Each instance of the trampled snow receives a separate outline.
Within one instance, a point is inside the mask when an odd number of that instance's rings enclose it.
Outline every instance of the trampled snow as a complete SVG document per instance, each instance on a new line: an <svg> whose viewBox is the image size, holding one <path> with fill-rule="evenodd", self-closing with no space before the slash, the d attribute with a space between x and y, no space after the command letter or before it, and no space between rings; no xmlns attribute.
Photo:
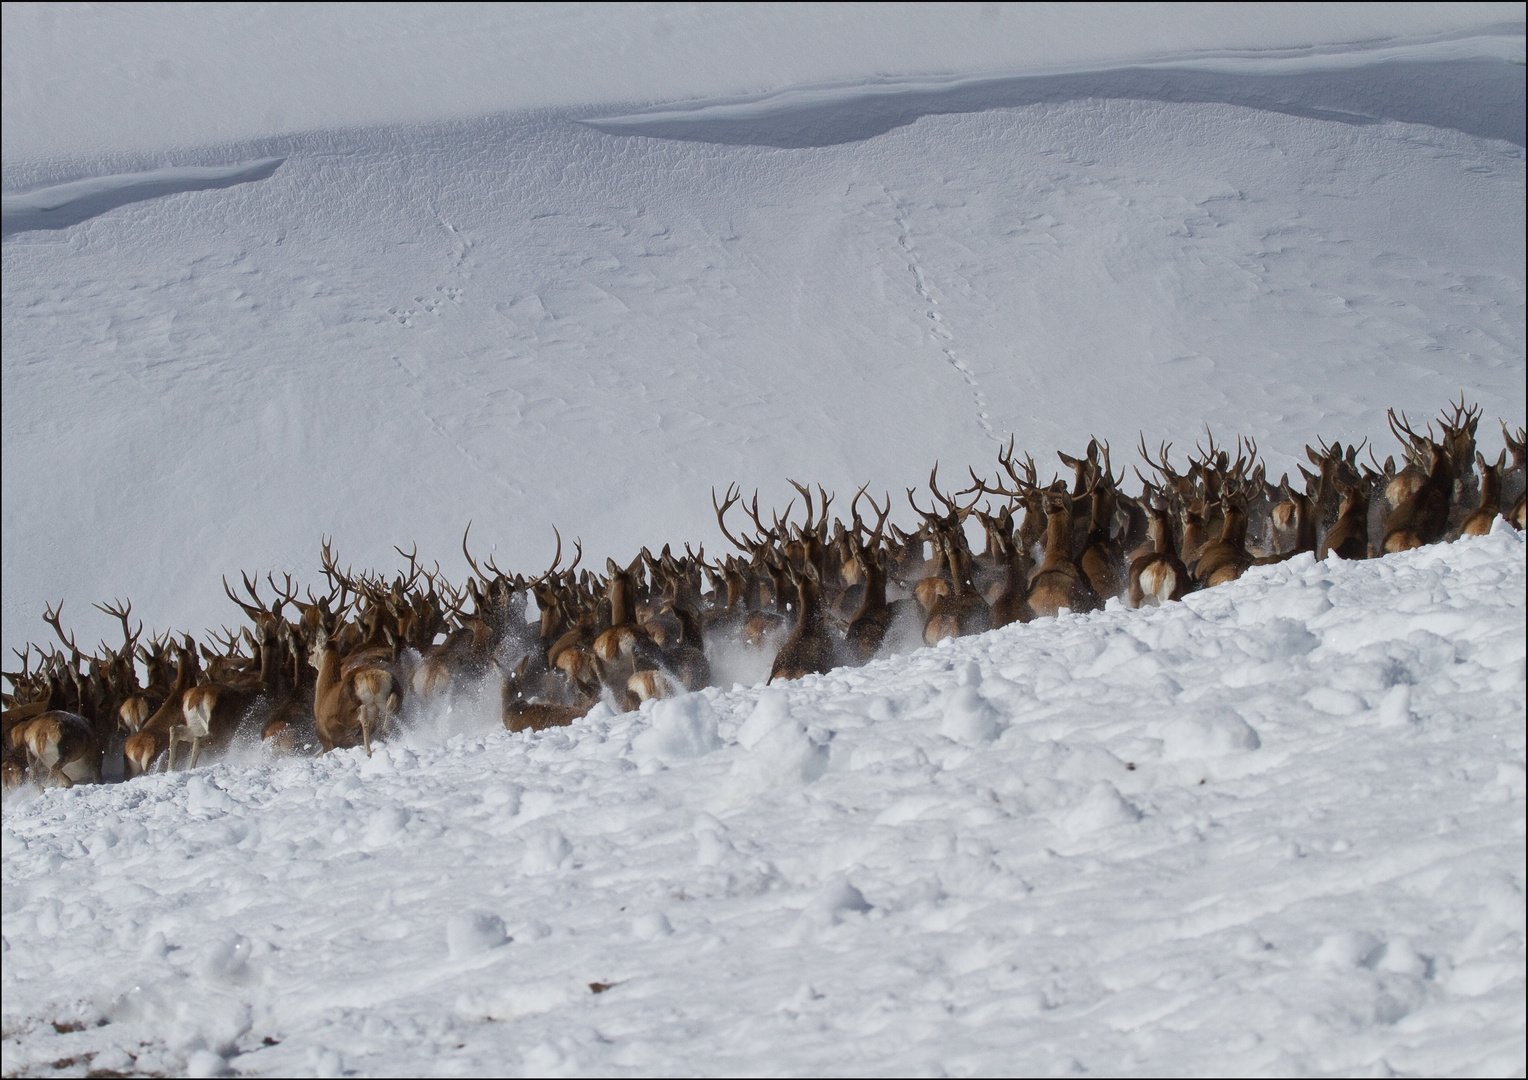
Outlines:
<svg viewBox="0 0 1528 1080"><path fill-rule="evenodd" d="M207 1075L474 1074L1522 1074L1524 1046L1525 546L1504 524L1492 535L1359 564L1298 558L1163 608L1041 620L780 687L703 691L538 735L510 735L469 696L367 759L360 750L266 763L256 758L114 786L12 796L4 813L4 1051L8 1074L82 1075L87 1068Z"/></svg>

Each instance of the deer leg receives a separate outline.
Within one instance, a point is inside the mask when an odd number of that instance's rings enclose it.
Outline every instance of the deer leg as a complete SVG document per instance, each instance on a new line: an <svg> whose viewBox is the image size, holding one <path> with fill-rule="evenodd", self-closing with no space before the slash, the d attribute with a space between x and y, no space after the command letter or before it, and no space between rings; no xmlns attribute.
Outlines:
<svg viewBox="0 0 1528 1080"><path fill-rule="evenodd" d="M64 788L72 788L74 783L63 770L62 764L57 764L50 770L51 774L59 783Z"/></svg>
<svg viewBox="0 0 1528 1080"><path fill-rule="evenodd" d="M168 746L168 758L166 768L166 772L173 772L175 765L176 747L178 739L179 727L173 726L169 729Z"/></svg>
<svg viewBox="0 0 1528 1080"><path fill-rule="evenodd" d="M191 744L191 751L187 767L188 771L196 767L201 745L201 737L193 737Z"/></svg>
<svg viewBox="0 0 1528 1080"><path fill-rule="evenodd" d="M367 756L370 757L372 753L371 748L371 735L372 721L369 714L369 710L363 709L360 720L364 748Z"/></svg>

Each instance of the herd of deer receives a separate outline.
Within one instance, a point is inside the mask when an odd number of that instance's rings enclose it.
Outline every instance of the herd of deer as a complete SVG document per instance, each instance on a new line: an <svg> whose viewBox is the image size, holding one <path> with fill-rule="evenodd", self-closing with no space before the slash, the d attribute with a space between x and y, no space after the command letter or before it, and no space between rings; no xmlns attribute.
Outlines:
<svg viewBox="0 0 1528 1080"><path fill-rule="evenodd" d="M927 644L1070 610L1085 613L1118 596L1134 607L1160 604L1303 552L1358 559L1490 530L1498 515L1524 529L1525 433L1502 428L1507 446L1493 464L1474 448L1480 413L1460 400L1435 436L1390 413L1391 428L1403 445L1403 463L1357 460L1363 446L1317 443L1301 492L1285 478L1270 484L1253 442L1237 439L1235 460L1212 440L1178 473L1162 445L1154 457L1139 446L1150 473L1138 498L1120 492L1107 445L1091 442L1083 456L1058 455L1074 476L1041 485L1033 458L1016 461L1011 440L994 481L971 472L971 487L946 495L931 472L927 511L906 491L921 523L909 533L888 522L890 511L860 489L850 505L850 522L828 518L833 495L793 483L805 503L805 521L791 521L793 503L766 524L755 496L743 509L753 526L734 535L725 519L742 497L734 486L713 504L723 533L739 553L708 563L702 553L642 552L625 568L608 559L604 577L562 563L561 537L551 567L531 581L476 562L462 539L472 577L458 590L407 552L408 571L391 580L340 569L326 541L321 560L329 591L300 597L289 575L268 600L246 574L243 595L223 586L251 624L203 643L166 633L141 644L127 604L99 607L122 622L123 644L86 657L61 627L59 607L44 613L66 651L29 645L9 682L3 731L5 784L99 782L108 771L129 777L213 750L246 733L275 751L364 746L388 732L409 695L428 700L465 680L502 679L502 720L511 732L570 724L603 699L619 710L711 683L707 643L775 651L770 679L792 679L873 658L895 627L918 629ZM985 533L985 550L973 552L965 526L973 517ZM531 596L539 615L526 620Z"/></svg>

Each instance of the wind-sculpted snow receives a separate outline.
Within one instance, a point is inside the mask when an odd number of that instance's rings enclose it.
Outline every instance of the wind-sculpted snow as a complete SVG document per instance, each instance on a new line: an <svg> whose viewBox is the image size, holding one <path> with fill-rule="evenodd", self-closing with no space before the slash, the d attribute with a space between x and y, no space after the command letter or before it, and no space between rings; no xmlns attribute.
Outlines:
<svg viewBox="0 0 1528 1080"><path fill-rule="evenodd" d="M1355 564L1301 556L1160 609L1044 619L779 687L704 691L537 735L510 735L468 694L377 751L150 776L128 785L16 794L4 808L4 1055L7 1074L81 1075L85 1070L250 1074L894 1073L1503 1074L1520 1071L1524 1049L1525 555L1523 538L1499 523L1492 535Z"/></svg>
<svg viewBox="0 0 1528 1080"><path fill-rule="evenodd" d="M1149 64L993 77L871 81L838 86L791 89L751 100L702 104L582 121L597 129L616 134L786 148L831 145L868 139L926 116L1092 99L1221 103L1355 125L1394 120L1460 130L1472 135L1525 145L1521 38L1503 34L1372 50L1322 52L1280 57L1253 55L1161 61Z"/></svg>
<svg viewBox="0 0 1528 1080"><path fill-rule="evenodd" d="M5 196L0 203L0 231L3 235L32 230L63 229L124 205L176 193L223 188L269 178L283 162L283 158L268 159L227 167L181 167L105 176L75 181L21 194Z"/></svg>

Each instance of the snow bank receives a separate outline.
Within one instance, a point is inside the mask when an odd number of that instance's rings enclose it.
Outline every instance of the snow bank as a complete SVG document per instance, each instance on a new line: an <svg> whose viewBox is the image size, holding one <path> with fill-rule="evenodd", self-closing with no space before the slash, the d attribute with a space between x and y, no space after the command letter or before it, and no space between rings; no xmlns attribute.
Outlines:
<svg viewBox="0 0 1528 1080"><path fill-rule="evenodd" d="M1298 558L1162 609L1046 619L777 688L711 691L537 735L463 734L257 767L227 765L113 786L12 797L4 806L4 1070L78 1076L88 1067L205 1074L474 1073L689 1073L1512 1074L1524 1055L1525 545L1505 528L1489 536L1358 564Z"/></svg>

